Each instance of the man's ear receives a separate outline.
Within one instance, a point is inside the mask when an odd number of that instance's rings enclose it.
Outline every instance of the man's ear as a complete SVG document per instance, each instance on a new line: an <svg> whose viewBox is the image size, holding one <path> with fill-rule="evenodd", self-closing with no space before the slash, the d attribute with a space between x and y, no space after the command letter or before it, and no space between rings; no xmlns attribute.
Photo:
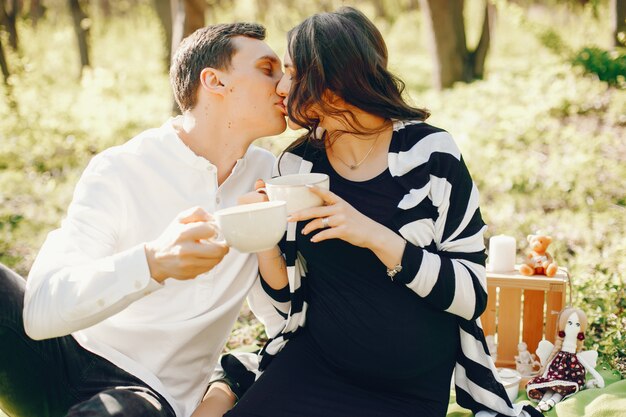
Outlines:
<svg viewBox="0 0 626 417"><path fill-rule="evenodd" d="M202 70L200 76L200 84L206 91L211 93L220 95L224 95L225 90L225 86L222 82L221 78L223 74L222 72L213 68L208 67Z"/></svg>

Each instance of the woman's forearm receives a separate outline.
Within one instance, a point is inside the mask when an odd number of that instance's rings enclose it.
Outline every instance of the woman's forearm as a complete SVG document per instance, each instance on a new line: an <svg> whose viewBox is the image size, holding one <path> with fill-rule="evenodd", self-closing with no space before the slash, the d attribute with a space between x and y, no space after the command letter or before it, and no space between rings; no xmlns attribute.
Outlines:
<svg viewBox="0 0 626 417"><path fill-rule="evenodd" d="M257 253L257 257L259 265L259 271L262 278L272 289L278 290L282 289L288 285L288 280L285 260L279 246L274 247L274 248L264 252Z"/></svg>
<svg viewBox="0 0 626 417"><path fill-rule="evenodd" d="M406 243L405 239L390 229L376 222L372 227L371 235L373 238L369 247L372 251L387 268L393 268L397 265L400 264L404 253Z"/></svg>
<svg viewBox="0 0 626 417"><path fill-rule="evenodd" d="M233 407L236 401L236 398L228 386L221 382L217 382L211 385L202 402L194 412L191 417L221 417Z"/></svg>

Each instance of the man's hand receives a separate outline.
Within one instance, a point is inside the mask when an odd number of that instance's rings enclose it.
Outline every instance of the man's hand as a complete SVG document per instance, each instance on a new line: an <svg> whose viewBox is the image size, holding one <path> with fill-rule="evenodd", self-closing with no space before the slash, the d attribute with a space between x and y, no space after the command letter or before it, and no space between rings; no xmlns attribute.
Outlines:
<svg viewBox="0 0 626 417"><path fill-rule="evenodd" d="M169 277L182 280L193 279L198 275L210 270L221 261L228 252L229 248L225 243L215 241L218 232L212 216L202 208L196 207L180 213L176 218L156 240L145 244L145 251L151 275L156 281L162 282Z"/></svg>

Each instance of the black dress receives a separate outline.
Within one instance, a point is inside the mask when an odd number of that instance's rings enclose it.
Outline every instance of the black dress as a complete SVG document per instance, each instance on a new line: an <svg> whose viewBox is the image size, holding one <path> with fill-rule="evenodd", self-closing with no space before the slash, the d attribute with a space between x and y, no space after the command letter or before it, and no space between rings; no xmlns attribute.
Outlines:
<svg viewBox="0 0 626 417"><path fill-rule="evenodd" d="M392 282L386 274L386 267L370 250L354 246L344 241L336 239L315 243L310 242L311 235L305 236L300 233L305 224L298 224L297 247L307 261L307 288L309 304L305 328L285 346L258 380L251 387L227 417L300 417L445 416L449 399L451 377L459 345L458 324L455 316L432 308L410 289L400 283ZM337 174L330 164L324 152L320 150L311 172L321 172L330 175L330 189L368 217L396 231L393 219L398 203L405 193L387 170L374 178L363 182L350 181Z"/></svg>

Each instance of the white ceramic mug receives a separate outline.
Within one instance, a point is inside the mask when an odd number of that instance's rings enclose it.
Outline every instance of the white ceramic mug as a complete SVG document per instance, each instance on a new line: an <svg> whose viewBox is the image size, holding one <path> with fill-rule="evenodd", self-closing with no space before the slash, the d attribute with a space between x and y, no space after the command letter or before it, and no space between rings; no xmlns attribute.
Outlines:
<svg viewBox="0 0 626 417"><path fill-rule="evenodd" d="M505 368L498 368L497 371L502 383L509 398L511 402L514 402L518 395L519 391L519 385L522 378L519 372L511 369Z"/></svg>
<svg viewBox="0 0 626 417"><path fill-rule="evenodd" d="M285 201L271 201L241 205L219 210L214 215L222 236L230 246L244 253L260 252L271 249L281 240L286 229L287 221L287 210Z"/></svg>
<svg viewBox="0 0 626 417"><path fill-rule="evenodd" d="M310 190L306 185L314 185L323 189L329 190L329 179L328 175L320 173L309 173L305 174L294 174L286 175L266 180L264 189L270 201L285 201L287 204L287 213L290 214L303 209L320 206L324 203L322 199Z"/></svg>

